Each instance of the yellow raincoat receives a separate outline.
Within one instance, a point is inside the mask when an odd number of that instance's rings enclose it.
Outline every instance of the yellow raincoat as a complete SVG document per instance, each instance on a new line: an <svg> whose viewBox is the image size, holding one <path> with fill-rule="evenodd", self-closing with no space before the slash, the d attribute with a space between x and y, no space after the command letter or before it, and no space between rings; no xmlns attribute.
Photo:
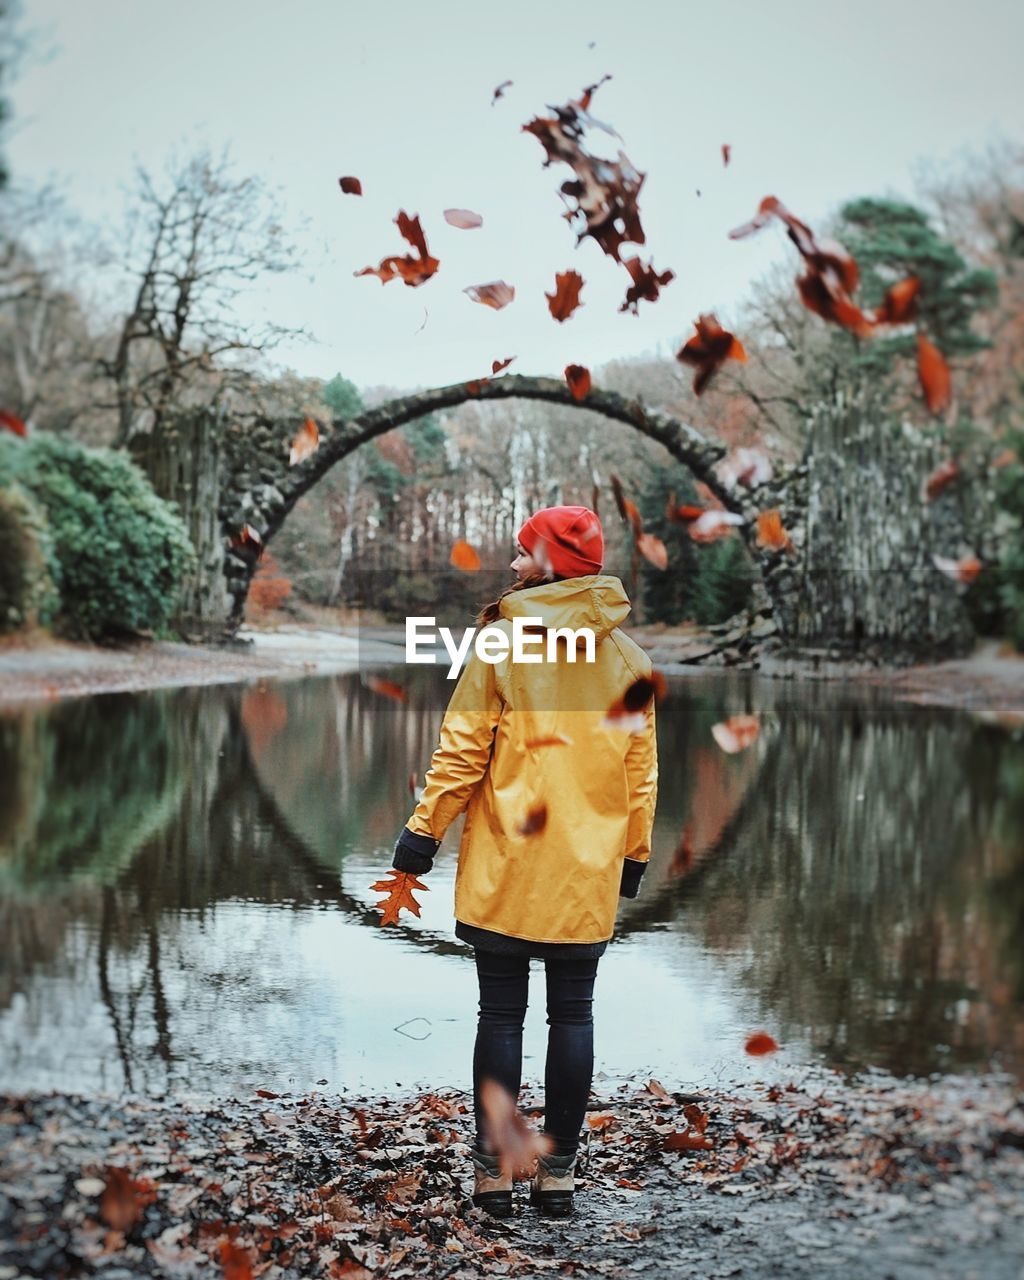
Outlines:
<svg viewBox="0 0 1024 1280"><path fill-rule="evenodd" d="M446 711L420 800L406 826L410 832L440 841L455 818L466 809L455 883L455 917L466 924L535 942L594 943L612 937L624 857L644 864L650 857L658 774L654 699L630 728L603 724L605 714L637 678L651 674L652 662L637 644L617 628L632 608L618 576L595 574L556 581L511 593L501 599L501 621L491 624L508 634L511 649L513 616L540 618L543 627L591 628L595 636L595 661L589 664L578 640L576 663L568 661L568 642L560 641L554 661L548 661L546 641L535 641L541 663L485 662L471 649ZM519 830L541 805L547 805L546 823L531 835Z"/></svg>

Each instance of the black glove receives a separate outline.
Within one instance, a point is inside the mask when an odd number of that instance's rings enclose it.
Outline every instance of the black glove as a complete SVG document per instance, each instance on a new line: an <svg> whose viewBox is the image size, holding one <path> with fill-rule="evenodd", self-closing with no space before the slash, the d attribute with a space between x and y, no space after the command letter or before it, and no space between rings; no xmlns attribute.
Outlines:
<svg viewBox="0 0 1024 1280"><path fill-rule="evenodd" d="M648 864L646 860L639 860L626 857L623 861L620 889L619 897L635 898L638 896L641 881Z"/></svg>
<svg viewBox="0 0 1024 1280"><path fill-rule="evenodd" d="M408 828L404 827L395 845L392 865L394 869L419 875L426 874L432 869L433 859L440 842L429 836L411 832Z"/></svg>

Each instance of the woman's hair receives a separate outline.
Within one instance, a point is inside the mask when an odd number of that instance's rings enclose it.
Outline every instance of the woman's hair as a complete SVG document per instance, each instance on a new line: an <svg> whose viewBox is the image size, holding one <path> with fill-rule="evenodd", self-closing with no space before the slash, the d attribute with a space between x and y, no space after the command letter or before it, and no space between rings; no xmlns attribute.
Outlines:
<svg viewBox="0 0 1024 1280"><path fill-rule="evenodd" d="M497 598L483 606L477 615L476 622L478 626L487 626L497 621L501 618L500 602L504 597L513 592L540 585L547 582L564 580L564 575L536 573L528 576L510 585L501 591Z"/></svg>

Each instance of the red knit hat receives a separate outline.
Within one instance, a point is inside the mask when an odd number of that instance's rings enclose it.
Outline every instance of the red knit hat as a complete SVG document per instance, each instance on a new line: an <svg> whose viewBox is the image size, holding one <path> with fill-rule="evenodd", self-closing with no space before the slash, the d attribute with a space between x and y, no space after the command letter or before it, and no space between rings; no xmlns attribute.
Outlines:
<svg viewBox="0 0 1024 1280"><path fill-rule="evenodd" d="M600 573L603 565L604 553L603 531L598 515L589 508L578 506L556 506L542 509L532 514L518 531L517 537L522 547L542 565L561 577L574 577Z"/></svg>

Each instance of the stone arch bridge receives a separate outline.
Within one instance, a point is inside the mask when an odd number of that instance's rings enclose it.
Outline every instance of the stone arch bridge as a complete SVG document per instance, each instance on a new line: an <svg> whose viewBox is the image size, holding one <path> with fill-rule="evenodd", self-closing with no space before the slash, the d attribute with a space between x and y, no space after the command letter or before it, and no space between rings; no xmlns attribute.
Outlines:
<svg viewBox="0 0 1024 1280"><path fill-rule="evenodd" d="M337 463L374 438L432 413L471 400L530 399L597 412L655 440L745 522L739 530L761 572L760 608L772 615L781 641L793 648L891 656L957 653L968 647L971 631L955 586L937 578L930 554L956 555L963 538L964 500L954 494L926 504L920 494L921 480L940 459L939 441L858 404L828 406L810 421L805 452L799 464L754 489L727 489L714 469L727 448L642 400L595 388L579 402L561 380L509 375L466 382L400 397L322 430L319 449L302 463L289 467L289 447L299 422L250 416L235 422L205 410L179 413L159 434L137 436L130 447L161 495L178 502L197 552L198 569L186 590L180 620L186 632L231 637L242 621L246 597L257 563L257 550L238 543L239 531L249 523L268 544L298 501ZM755 534L757 513L778 507L796 554L758 547Z"/></svg>

